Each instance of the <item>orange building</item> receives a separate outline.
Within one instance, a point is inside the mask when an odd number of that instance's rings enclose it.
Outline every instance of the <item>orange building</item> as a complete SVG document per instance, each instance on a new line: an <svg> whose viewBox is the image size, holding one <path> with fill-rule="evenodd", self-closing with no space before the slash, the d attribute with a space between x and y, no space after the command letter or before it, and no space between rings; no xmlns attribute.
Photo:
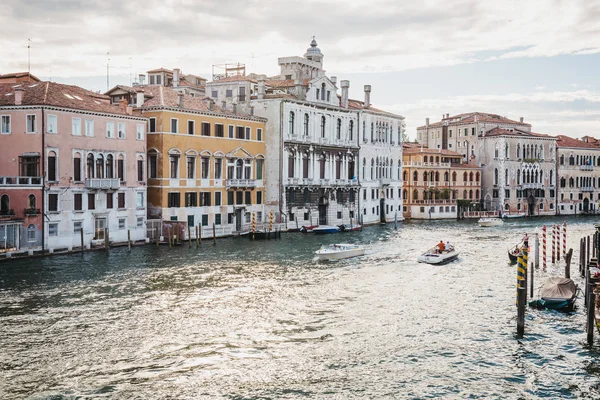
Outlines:
<svg viewBox="0 0 600 400"><path fill-rule="evenodd" d="M424 148L420 145L407 143L403 147L403 214L404 218L423 219L434 219L457 218L458 214L457 200L468 200L474 204L479 203L481 188L481 168L474 165L461 163L462 154L448 150L430 149Z"/></svg>

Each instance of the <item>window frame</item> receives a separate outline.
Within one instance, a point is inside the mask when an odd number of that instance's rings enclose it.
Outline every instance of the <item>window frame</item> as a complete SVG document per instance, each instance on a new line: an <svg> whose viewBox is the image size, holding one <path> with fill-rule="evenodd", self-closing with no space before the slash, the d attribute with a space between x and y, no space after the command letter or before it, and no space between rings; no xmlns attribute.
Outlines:
<svg viewBox="0 0 600 400"><path fill-rule="evenodd" d="M26 133L29 134L36 134L37 132L37 115L35 114L26 114ZM29 129L29 117L33 117L33 129L31 132Z"/></svg>
<svg viewBox="0 0 600 400"><path fill-rule="evenodd" d="M55 114L48 114L47 117L47 126L46 133L51 134L58 134L58 116ZM52 126L56 129L55 131L51 131L50 129ZM54 121L52 124L50 121L52 118Z"/></svg>
<svg viewBox="0 0 600 400"><path fill-rule="evenodd" d="M5 135L10 135L12 132L12 115L8 114L2 114L4 115L0 115L0 134ZM3 119L6 118L8 119L8 131L3 131L4 124L3 123Z"/></svg>
<svg viewBox="0 0 600 400"><path fill-rule="evenodd" d="M81 125L82 121L81 118L77 117L72 117L71 120L71 125L72 133L71 131L72 136L82 136L82 132Z"/></svg>

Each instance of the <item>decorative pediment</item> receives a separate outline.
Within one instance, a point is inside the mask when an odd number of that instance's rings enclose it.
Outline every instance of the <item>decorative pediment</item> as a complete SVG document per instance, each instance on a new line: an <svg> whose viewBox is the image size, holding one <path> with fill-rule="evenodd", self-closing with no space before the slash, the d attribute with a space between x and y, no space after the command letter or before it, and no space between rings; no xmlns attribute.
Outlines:
<svg viewBox="0 0 600 400"><path fill-rule="evenodd" d="M239 147L234 150L226 154L227 159L228 158L254 158L254 156L243 148L244 147Z"/></svg>

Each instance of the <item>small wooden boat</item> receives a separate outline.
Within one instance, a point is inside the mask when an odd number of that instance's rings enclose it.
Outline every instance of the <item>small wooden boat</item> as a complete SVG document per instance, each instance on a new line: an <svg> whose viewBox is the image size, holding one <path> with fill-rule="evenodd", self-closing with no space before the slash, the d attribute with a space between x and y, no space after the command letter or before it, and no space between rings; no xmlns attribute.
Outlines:
<svg viewBox="0 0 600 400"><path fill-rule="evenodd" d="M312 233L314 228L318 227L318 225L313 225L305 226L303 225L299 230L299 232L304 233Z"/></svg>
<svg viewBox="0 0 600 400"><path fill-rule="evenodd" d="M420 255L422 256L417 257L417 261L421 263L426 263L430 264L439 265L447 263L457 258L459 253L453 246L449 246L440 253L437 246Z"/></svg>
<svg viewBox="0 0 600 400"><path fill-rule="evenodd" d="M365 251L364 247L359 245L349 244L331 244L333 245L326 246L315 252L319 260L337 260L360 256L364 255Z"/></svg>
<svg viewBox="0 0 600 400"><path fill-rule="evenodd" d="M496 226L504 224L503 223L502 219L498 218L480 218L478 221L479 226L482 227L491 227Z"/></svg>
<svg viewBox="0 0 600 400"><path fill-rule="evenodd" d="M312 232L316 234L324 234L335 233L340 232L340 228L338 226L320 225L315 228L312 229Z"/></svg>
<svg viewBox="0 0 600 400"><path fill-rule="evenodd" d="M546 280L540 291L539 299L529 302L530 306L542 309L551 309L568 312L574 311L575 301L577 297L578 287L571 279L559 277L552 277Z"/></svg>
<svg viewBox="0 0 600 400"><path fill-rule="evenodd" d="M522 243L519 243L519 244L513 247L512 249L508 250L508 254L510 261L511 265L517 263L518 256L521 254L522 250Z"/></svg>

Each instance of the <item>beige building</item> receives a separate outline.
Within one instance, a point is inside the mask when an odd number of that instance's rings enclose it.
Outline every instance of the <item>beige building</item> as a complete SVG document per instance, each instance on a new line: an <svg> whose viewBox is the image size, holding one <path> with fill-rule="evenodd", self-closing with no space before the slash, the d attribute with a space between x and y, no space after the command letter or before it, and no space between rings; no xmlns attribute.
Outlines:
<svg viewBox="0 0 600 400"><path fill-rule="evenodd" d="M559 180L558 185L557 215L574 214L597 213L600 208L600 165L600 141L588 136L578 139L562 135L558 135L557 140L557 168Z"/></svg>
<svg viewBox="0 0 600 400"><path fill-rule="evenodd" d="M403 155L403 218L424 219L458 218L460 211L458 205L458 200L468 200L472 207L479 203L481 187L481 169L475 165L462 163L462 155L454 151L429 149L419 145L411 144L404 144Z"/></svg>

